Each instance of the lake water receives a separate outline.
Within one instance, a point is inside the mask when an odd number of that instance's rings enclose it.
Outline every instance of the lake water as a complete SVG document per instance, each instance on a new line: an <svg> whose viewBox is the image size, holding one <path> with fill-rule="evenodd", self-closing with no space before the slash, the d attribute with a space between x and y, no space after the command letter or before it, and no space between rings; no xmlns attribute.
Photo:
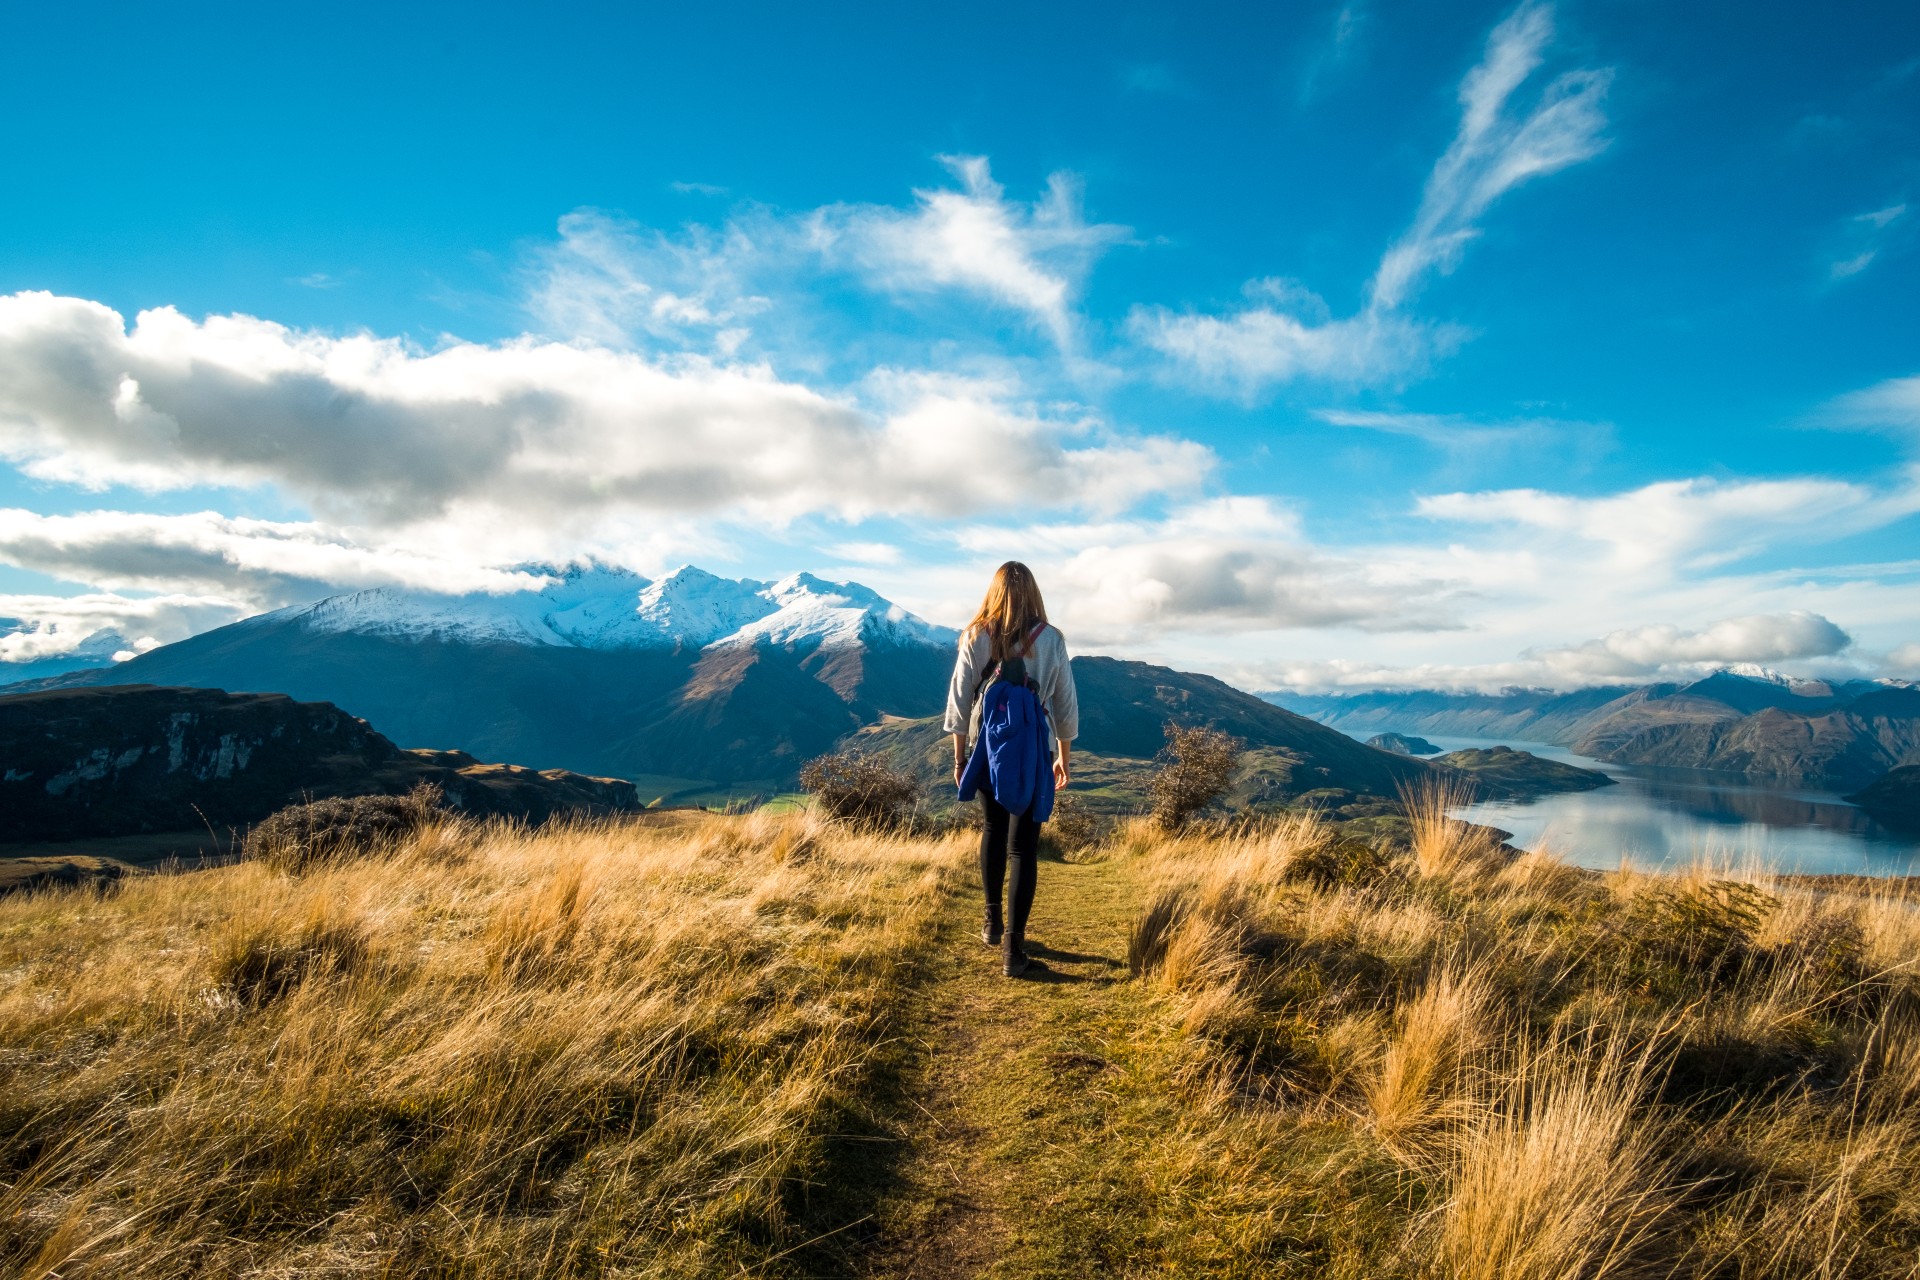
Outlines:
<svg viewBox="0 0 1920 1280"><path fill-rule="evenodd" d="M1701 860L1764 864L1784 872L1885 876L1920 874L1920 836L1888 829L1835 793L1761 785L1730 774L1609 764L1576 755L1562 747L1518 740L1425 737L1445 751L1504 744L1547 758L1606 772L1617 784L1586 792L1546 796L1531 802L1487 801L1456 811L1456 816L1513 832L1513 844L1529 850L1546 847L1575 865L1608 870L1626 861L1643 868L1673 868Z"/></svg>

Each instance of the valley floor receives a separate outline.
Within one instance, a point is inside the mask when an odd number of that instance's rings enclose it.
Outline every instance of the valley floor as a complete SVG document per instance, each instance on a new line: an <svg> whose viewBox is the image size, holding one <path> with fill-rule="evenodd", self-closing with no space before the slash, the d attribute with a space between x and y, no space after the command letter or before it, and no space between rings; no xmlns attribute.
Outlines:
<svg viewBox="0 0 1920 1280"><path fill-rule="evenodd" d="M292 877L255 864L0 900L0 1270L27 1276L849 1276L876 1280L1173 1275L1363 1277L1920 1276L1920 908L1897 886L1811 887L1734 875L1592 877L1535 857L1510 865L1461 827L1417 823L1414 855L1389 859L1303 820L1237 836L1166 838L1136 823L1090 853L1042 861L1026 980L1008 981L981 940L971 838L856 835L795 813L712 819L661 817L544 831L455 824Z"/></svg>

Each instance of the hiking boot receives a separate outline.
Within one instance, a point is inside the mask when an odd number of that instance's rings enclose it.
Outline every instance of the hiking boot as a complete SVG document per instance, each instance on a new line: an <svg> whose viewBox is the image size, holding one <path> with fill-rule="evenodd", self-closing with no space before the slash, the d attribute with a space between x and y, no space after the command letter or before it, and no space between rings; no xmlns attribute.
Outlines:
<svg viewBox="0 0 1920 1280"><path fill-rule="evenodd" d="M980 935L984 943L990 947L997 947L1002 944L1003 934L1003 927L989 917L983 924Z"/></svg>
<svg viewBox="0 0 1920 1280"><path fill-rule="evenodd" d="M1020 977L1027 971L1030 961L1024 950L1024 939L1015 935L1007 935L1004 953L1003 972L1006 977L1013 978Z"/></svg>

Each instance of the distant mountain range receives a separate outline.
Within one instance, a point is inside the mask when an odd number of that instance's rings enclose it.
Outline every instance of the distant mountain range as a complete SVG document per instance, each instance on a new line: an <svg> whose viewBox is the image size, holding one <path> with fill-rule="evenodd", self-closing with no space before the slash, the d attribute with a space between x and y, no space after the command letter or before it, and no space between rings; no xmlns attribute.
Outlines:
<svg viewBox="0 0 1920 1280"><path fill-rule="evenodd" d="M798 574L773 583L731 580L689 566L658 580L599 567L569 570L538 592L452 596L392 589L360 591L251 618L112 665L4 687L9 692L133 684L204 687L332 703L408 748L458 748L483 758L639 780L650 794L698 792L705 785L779 790L792 786L802 763L877 725L911 725L916 752L936 740L958 633L909 614L864 586ZM1276 799L1316 789L1389 798L1428 767L1372 748L1209 677L1107 658L1080 657L1073 662L1082 697L1082 753L1115 761L1118 773L1134 773L1163 746L1166 721L1211 724L1246 740L1255 758L1256 788Z"/></svg>
<svg viewBox="0 0 1920 1280"><path fill-rule="evenodd" d="M287 694L300 701L331 701L409 747L458 747L477 756L606 776L721 782L791 779L801 763L882 714L927 715L941 707L957 633L921 620L864 587L797 574L775 583L725 579L689 566L658 580L602 568L573 568L537 592L451 596L395 589L358 591L253 617L114 664L5 687L7 691L136 683Z"/></svg>
<svg viewBox="0 0 1920 1280"><path fill-rule="evenodd" d="M1690 683L1592 688L1567 693L1515 689L1495 694L1460 694L1431 691L1387 691L1326 695L1264 694L1269 700L1350 734L1425 734L1550 742L1607 762L1736 772L1778 783L1854 791L1901 765L1920 763L1920 687L1893 680L1830 683L1797 679L1752 666L1735 666Z"/></svg>

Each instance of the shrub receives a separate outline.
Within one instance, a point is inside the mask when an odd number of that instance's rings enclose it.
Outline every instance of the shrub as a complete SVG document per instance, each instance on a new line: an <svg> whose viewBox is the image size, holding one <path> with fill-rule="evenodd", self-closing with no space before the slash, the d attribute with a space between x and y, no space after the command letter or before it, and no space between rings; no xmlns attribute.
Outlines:
<svg viewBox="0 0 1920 1280"><path fill-rule="evenodd" d="M1244 743L1216 729L1201 726L1183 727L1169 721L1165 727L1167 743L1157 758L1162 764L1149 783L1152 816L1164 831L1178 831L1227 789L1239 764Z"/></svg>
<svg viewBox="0 0 1920 1280"><path fill-rule="evenodd" d="M844 821L866 823L885 828L898 827L908 816L919 795L919 783L910 773L893 767L882 758L854 750L820 756L804 765L800 777L801 788L813 796L826 814Z"/></svg>
<svg viewBox="0 0 1920 1280"><path fill-rule="evenodd" d="M330 798L289 806L268 817L249 832L244 848L245 855L292 874L322 862L371 853L411 835L447 812L441 787L422 782L405 796L374 795Z"/></svg>
<svg viewBox="0 0 1920 1280"><path fill-rule="evenodd" d="M1053 814L1045 829L1063 854L1071 854L1089 850L1106 839L1111 823L1101 815L1086 807L1080 797L1070 794L1061 794L1056 798Z"/></svg>

